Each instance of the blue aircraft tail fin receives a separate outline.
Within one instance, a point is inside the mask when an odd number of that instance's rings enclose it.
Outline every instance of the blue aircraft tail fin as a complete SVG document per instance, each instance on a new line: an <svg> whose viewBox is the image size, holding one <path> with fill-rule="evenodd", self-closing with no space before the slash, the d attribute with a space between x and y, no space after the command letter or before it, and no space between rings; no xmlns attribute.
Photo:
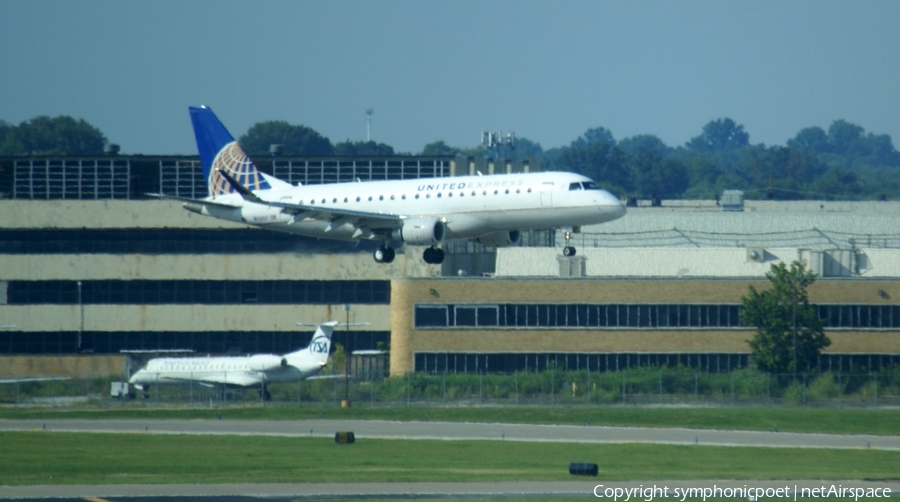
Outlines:
<svg viewBox="0 0 900 502"><path fill-rule="evenodd" d="M244 187L252 191L272 189L269 177L259 171L210 108L202 106L189 108L204 175L207 182L210 197L235 192L236 188L218 171L223 170Z"/></svg>

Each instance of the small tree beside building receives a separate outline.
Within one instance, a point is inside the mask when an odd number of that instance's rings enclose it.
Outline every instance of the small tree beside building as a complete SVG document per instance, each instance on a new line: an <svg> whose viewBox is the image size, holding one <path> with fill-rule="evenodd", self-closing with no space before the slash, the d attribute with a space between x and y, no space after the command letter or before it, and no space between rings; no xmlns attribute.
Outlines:
<svg viewBox="0 0 900 502"><path fill-rule="evenodd" d="M741 321L744 325L756 327L757 333L748 343L751 349L753 361L760 370L773 373L791 373L795 375L800 371L809 371L816 365L820 352L832 343L824 333L822 322L815 307L809 304L806 288L815 282L815 274L807 270L801 262L794 261L789 268L783 263L773 264L766 276L771 283L772 288L758 292L753 286L749 286L749 295L742 297Z"/></svg>

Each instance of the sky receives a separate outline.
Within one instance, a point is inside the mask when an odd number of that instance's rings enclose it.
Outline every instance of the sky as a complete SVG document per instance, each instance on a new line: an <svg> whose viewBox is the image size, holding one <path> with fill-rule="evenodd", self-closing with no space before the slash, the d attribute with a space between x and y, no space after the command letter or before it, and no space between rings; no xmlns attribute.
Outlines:
<svg viewBox="0 0 900 502"><path fill-rule="evenodd" d="M419 153L426 144L440 140L457 147L477 147L483 130L514 132L549 149L567 145L591 127L605 127L619 140L639 134L654 134L671 146L684 145L712 120L730 118L743 126L753 144L783 145L804 127L827 127L842 118L876 134L888 134L900 147L900 0L619 1L347 0L159 0L152 2L92 0L0 0L0 120L15 125L41 115L67 115L90 122L128 154L196 154L187 107L204 104L211 107L236 138L261 121L276 120L311 127L334 142L366 140L366 108L372 108L371 139L393 146L396 152Z"/></svg>

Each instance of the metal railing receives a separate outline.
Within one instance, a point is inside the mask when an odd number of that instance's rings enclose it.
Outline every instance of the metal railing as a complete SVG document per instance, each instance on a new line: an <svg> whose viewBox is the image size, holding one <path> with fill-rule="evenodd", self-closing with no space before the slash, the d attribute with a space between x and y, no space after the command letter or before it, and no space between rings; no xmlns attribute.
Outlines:
<svg viewBox="0 0 900 502"><path fill-rule="evenodd" d="M584 248L646 248L667 247L704 248L711 247L722 248L739 247L799 248L817 250L876 248L900 248L900 233L880 234L853 233L824 230L813 228L802 230L764 233L756 232L733 233L723 232L710 232L674 228L637 232L583 232L572 235L570 244ZM556 246L561 248L566 240L560 231L555 237Z"/></svg>

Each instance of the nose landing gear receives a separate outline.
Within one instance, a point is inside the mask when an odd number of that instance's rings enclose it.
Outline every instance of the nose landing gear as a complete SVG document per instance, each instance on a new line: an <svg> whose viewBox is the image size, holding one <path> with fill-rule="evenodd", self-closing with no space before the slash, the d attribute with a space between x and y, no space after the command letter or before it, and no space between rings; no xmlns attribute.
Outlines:
<svg viewBox="0 0 900 502"><path fill-rule="evenodd" d="M574 246L570 246L569 243L571 236L571 232L567 231L564 233L565 239L565 245L563 249L563 255L567 257L575 256L576 252L576 248Z"/></svg>

